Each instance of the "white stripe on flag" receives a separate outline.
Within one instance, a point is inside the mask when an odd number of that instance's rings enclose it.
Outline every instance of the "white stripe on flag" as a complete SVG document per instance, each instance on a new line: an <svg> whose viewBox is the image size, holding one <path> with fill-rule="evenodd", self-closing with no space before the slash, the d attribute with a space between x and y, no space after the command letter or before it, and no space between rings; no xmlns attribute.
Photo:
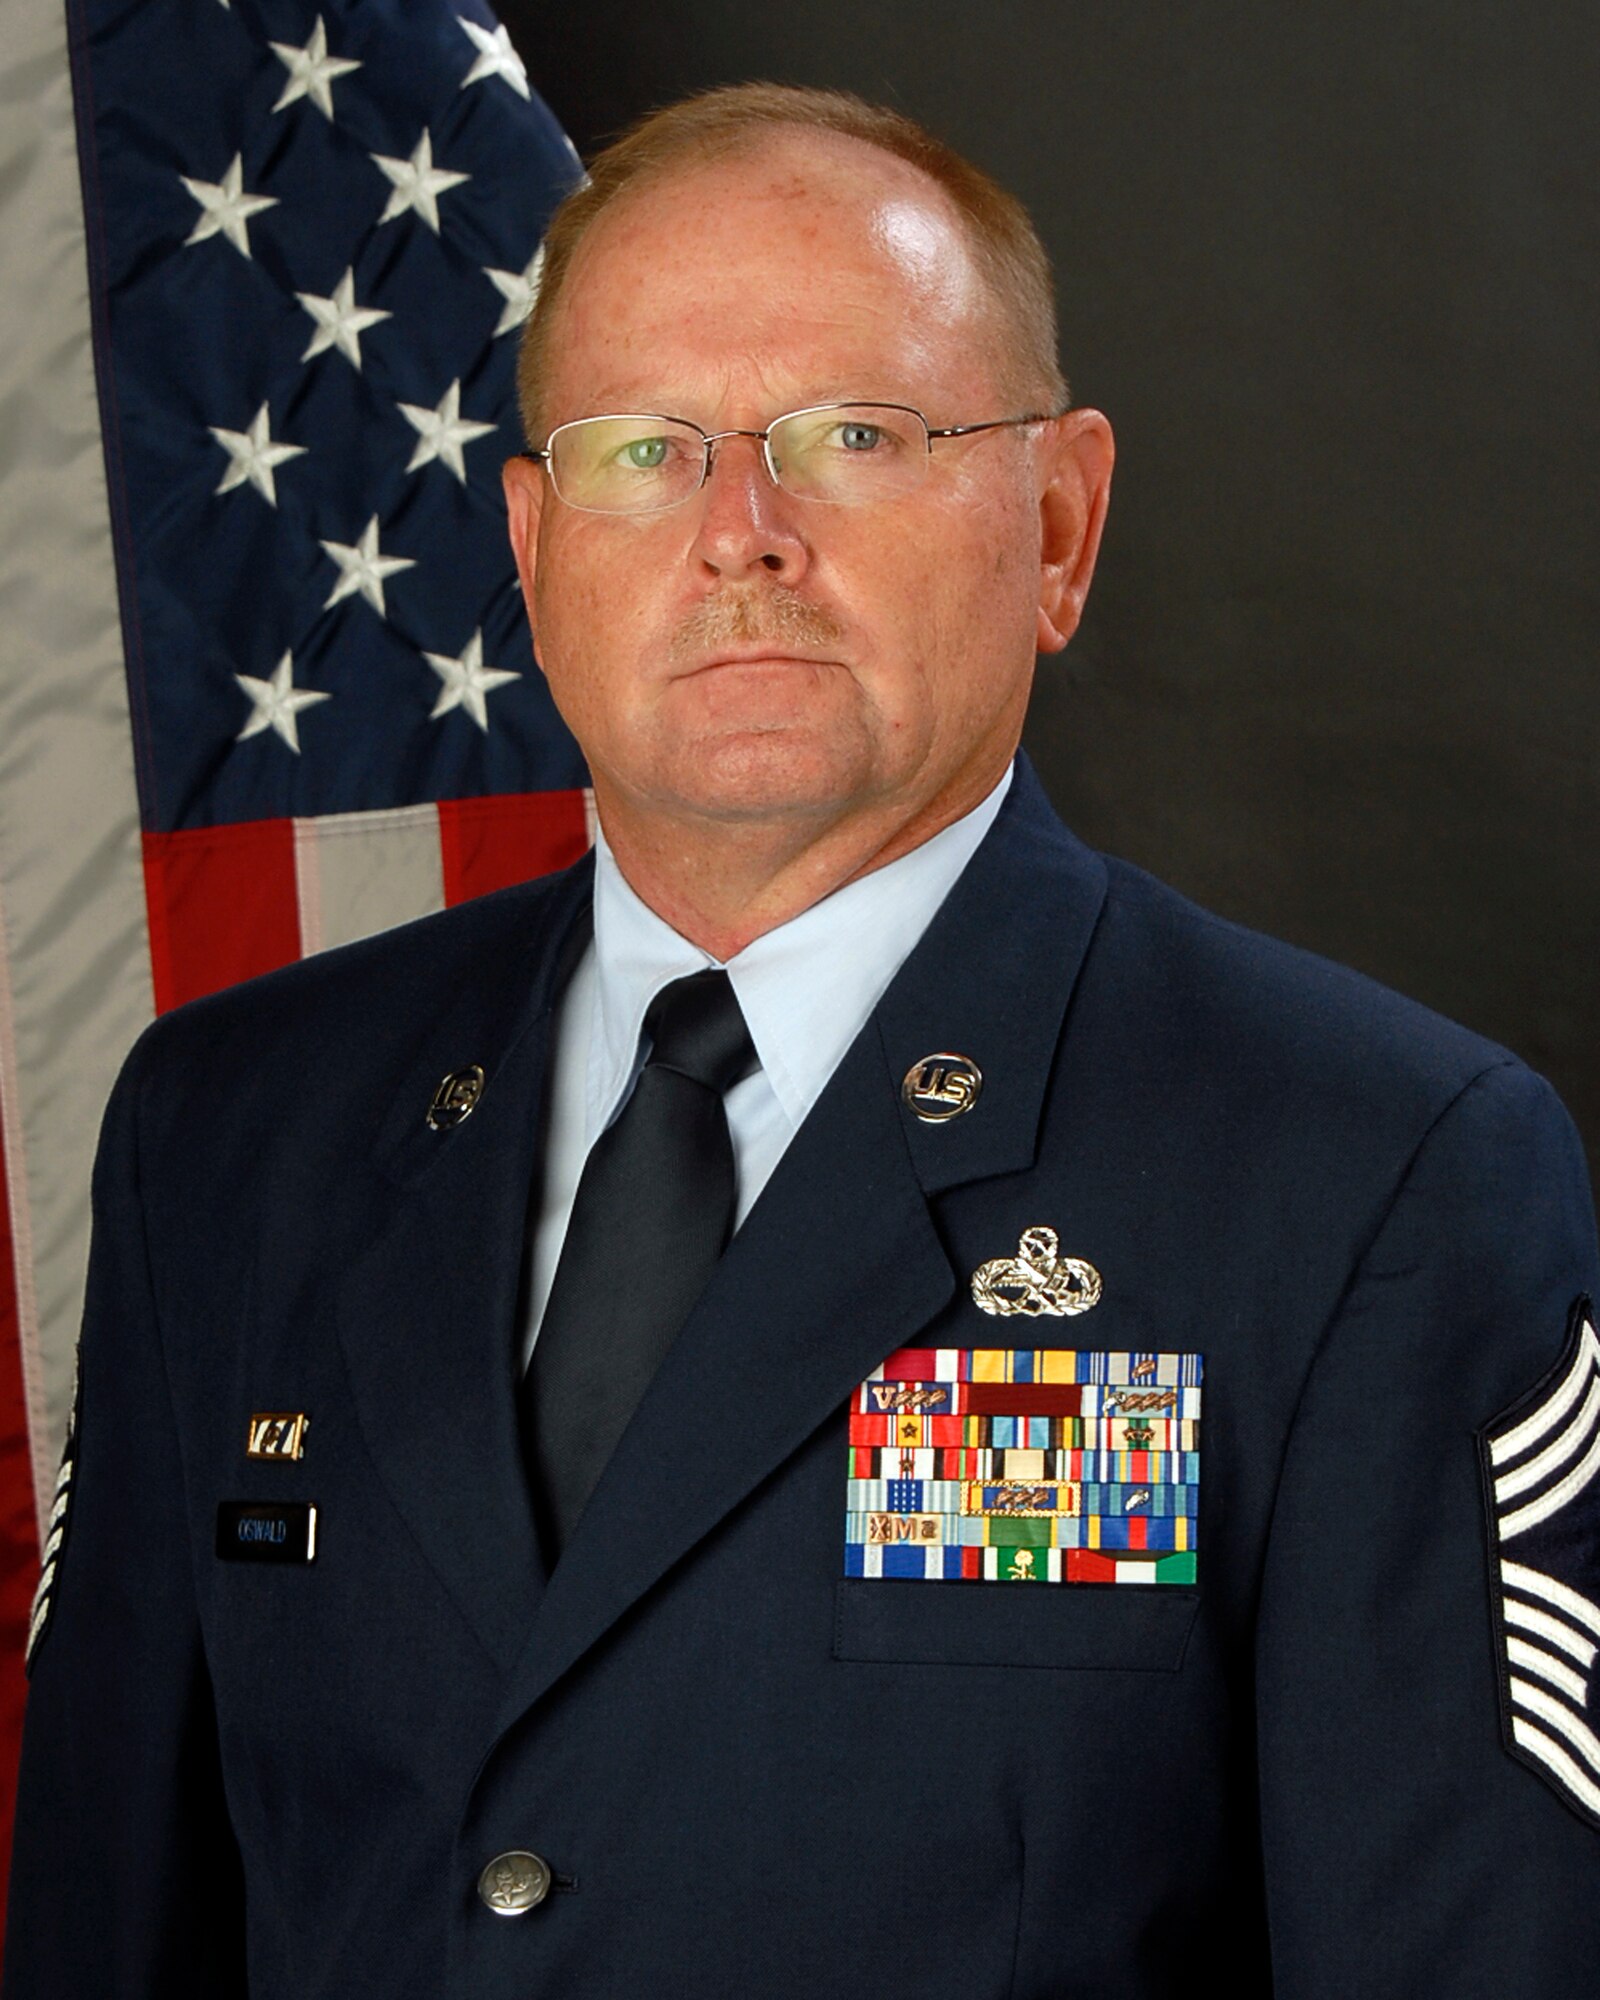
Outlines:
<svg viewBox="0 0 1600 2000"><path fill-rule="evenodd" d="M409 807L299 819L294 822L295 861L302 950L305 955L356 940L444 908L445 898L438 812L433 803Z"/></svg>
<svg viewBox="0 0 1600 2000"><path fill-rule="evenodd" d="M10 1032L0 1042L21 1300L23 1359L39 1517L46 1515L69 1404L86 1253L89 1173L102 1105L124 1053L153 1013L138 811L93 357L74 111L61 0L15 0L7 11L0 85L0 407L9 412L0 440L0 888L11 999Z"/></svg>

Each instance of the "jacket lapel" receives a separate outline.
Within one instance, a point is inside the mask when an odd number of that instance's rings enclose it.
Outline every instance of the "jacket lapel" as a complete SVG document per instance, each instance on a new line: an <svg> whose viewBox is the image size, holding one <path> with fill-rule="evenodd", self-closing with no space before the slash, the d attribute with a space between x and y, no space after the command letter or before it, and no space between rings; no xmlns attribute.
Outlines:
<svg viewBox="0 0 1600 2000"><path fill-rule="evenodd" d="M338 1329L364 1440L389 1497L481 1642L504 1669L514 1662L536 1608L543 1580L517 1432L514 1385L519 1287L554 1004L567 971L587 938L592 869L585 861L547 892L498 952L481 945L449 996L407 996L422 1025L389 1096L368 1190L375 1227L339 1286ZM482 1096L466 1120L443 1130L430 1130L424 1114L442 1077L473 1064L486 1072Z"/></svg>
<svg viewBox="0 0 1600 2000"><path fill-rule="evenodd" d="M960 1183L1029 1167L1067 1003L1105 894L1105 865L1061 828L1025 762L999 819L797 1134L641 1402L552 1576L500 1718L505 1728L539 1698L638 1598L834 1413L889 1351L906 1344L952 1298L957 1282L929 1210L929 1196ZM901 1078L921 1058L944 1050L972 1056L985 1076L974 1110L939 1127L920 1123L900 1099Z"/></svg>

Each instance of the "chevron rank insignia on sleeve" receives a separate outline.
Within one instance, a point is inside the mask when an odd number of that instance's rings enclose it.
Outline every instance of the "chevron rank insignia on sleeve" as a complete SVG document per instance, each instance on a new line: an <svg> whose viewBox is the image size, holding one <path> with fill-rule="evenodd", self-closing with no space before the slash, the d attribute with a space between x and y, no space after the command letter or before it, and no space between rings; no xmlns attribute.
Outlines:
<svg viewBox="0 0 1600 2000"><path fill-rule="evenodd" d="M50 1621L61 1558L68 1528L74 1467L77 1454L81 1389L81 1359L75 1373L68 1432L59 1468L41 1554L41 1568L31 1608L24 1654L24 1673L30 1676L38 1648Z"/></svg>
<svg viewBox="0 0 1600 2000"><path fill-rule="evenodd" d="M1503 1736L1507 1750L1545 1779L1576 1812L1600 1828L1600 1479L1600 1343L1587 1299L1574 1306L1567 1345L1552 1372L1482 1433L1482 1459L1488 1494Z"/></svg>

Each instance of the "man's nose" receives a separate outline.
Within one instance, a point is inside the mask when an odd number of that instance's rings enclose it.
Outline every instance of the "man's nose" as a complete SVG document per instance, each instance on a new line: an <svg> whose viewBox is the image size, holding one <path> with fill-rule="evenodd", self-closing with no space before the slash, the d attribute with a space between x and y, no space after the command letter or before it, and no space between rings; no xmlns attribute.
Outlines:
<svg viewBox="0 0 1600 2000"><path fill-rule="evenodd" d="M797 581L809 564L809 548L798 525L797 502L777 486L769 473L760 438L741 435L720 438L712 447L709 474L698 498L700 513L694 553L715 574L736 580L758 570L789 583Z"/></svg>

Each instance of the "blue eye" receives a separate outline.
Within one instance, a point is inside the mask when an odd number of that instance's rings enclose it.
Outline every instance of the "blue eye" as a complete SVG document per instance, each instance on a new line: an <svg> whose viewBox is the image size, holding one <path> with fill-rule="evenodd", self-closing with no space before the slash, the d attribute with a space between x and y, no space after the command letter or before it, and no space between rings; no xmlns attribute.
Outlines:
<svg viewBox="0 0 1600 2000"><path fill-rule="evenodd" d="M871 452L883 441L884 433L880 426L859 422L848 422L840 425L840 438L845 450L855 452Z"/></svg>
<svg viewBox="0 0 1600 2000"><path fill-rule="evenodd" d="M659 469L667 455L668 441L661 436L631 440L623 449L623 456L627 464L634 469L647 470Z"/></svg>

